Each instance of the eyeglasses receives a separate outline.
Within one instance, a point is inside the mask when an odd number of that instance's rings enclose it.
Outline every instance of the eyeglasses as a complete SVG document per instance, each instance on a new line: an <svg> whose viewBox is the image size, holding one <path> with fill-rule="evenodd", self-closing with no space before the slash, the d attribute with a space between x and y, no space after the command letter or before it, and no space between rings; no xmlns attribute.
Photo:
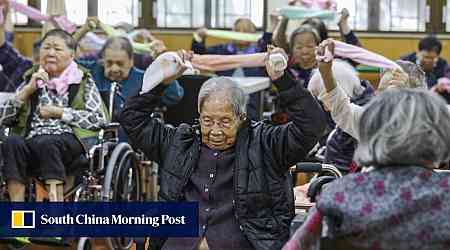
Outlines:
<svg viewBox="0 0 450 250"><path fill-rule="evenodd" d="M210 117L204 116L206 117L200 117L200 119L199 120L201 125L205 127L213 127L217 122L217 124L220 128L227 129L228 129L234 126L236 122L236 119L227 118L227 117L219 119L220 120L213 119Z"/></svg>

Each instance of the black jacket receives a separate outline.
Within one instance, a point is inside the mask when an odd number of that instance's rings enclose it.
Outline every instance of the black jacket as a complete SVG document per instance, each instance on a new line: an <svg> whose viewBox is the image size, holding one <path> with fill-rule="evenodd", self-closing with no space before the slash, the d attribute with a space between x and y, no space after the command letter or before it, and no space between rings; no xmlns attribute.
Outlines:
<svg viewBox="0 0 450 250"><path fill-rule="evenodd" d="M280 250L289 237L289 226L294 214L294 209L292 189L289 181L288 168L303 159L321 136L325 127L325 115L317 102L303 86L295 83L291 76L287 73L276 83L281 91L282 100L292 118L292 122L284 125L274 126L262 122L256 123L245 123L239 130L235 147L236 153L234 171L234 212L243 232L255 248L259 250ZM134 147L143 150L147 157L157 162L160 167L160 184L159 199L165 201L184 201L183 189L186 185L193 171L197 166L201 141L201 137L199 127L182 124L176 128L167 127L157 119L151 118L150 114L152 110L158 103L164 87L160 85L149 93L143 95L130 98L127 102L119 118Z"/></svg>

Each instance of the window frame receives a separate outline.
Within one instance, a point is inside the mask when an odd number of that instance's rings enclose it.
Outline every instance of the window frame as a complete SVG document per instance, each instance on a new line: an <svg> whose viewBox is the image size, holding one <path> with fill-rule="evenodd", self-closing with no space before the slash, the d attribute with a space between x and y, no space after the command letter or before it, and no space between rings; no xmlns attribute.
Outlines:
<svg viewBox="0 0 450 250"><path fill-rule="evenodd" d="M368 28L367 30L362 30L354 29L355 32L382 34L388 33L407 34L426 34L430 33L441 34L449 34L446 30L446 20L443 20L444 14L444 8L447 8L447 0L436 1L434 0L426 0L426 4L429 9L429 16L430 22L426 22L424 32L416 31L384 31L371 28L371 19L369 19ZM138 15L138 26L135 28L145 28L171 31L182 30L191 31L197 29L192 27L184 28L158 27L156 24L156 20L153 16L154 8L156 8L157 0L139 0L140 9ZM88 0L88 16L98 16L98 0ZM262 27L258 28L258 31L263 31L267 29L268 9L268 0L264 0L263 23ZM17 27L43 27L38 21L37 23L29 18L27 24L13 24ZM378 16L378 19L373 23L378 24L380 17L380 8L371 11L371 8L368 8L368 12L370 12L370 16ZM28 4L33 7L40 9L40 0L28 0ZM211 13L209 13L209 22L208 19L208 11L206 11L205 18L207 23L206 27L210 29L211 23L210 17ZM211 4L210 0L206 0L205 5L206 10L209 4ZM216 29L228 30L232 30L229 28L218 28ZM330 29L331 32L337 31L334 29ZM95 4L97 8L91 8ZM149 15L145 15L142 13L150 13ZM446 14L450 16L450 12Z"/></svg>
<svg viewBox="0 0 450 250"><path fill-rule="evenodd" d="M204 27L209 29L226 30L230 30L233 28L212 27L212 6L211 0L205 0L205 23ZM163 27L157 26L157 20L151 15L147 15L147 22L150 28L154 29L163 30L178 30L182 29L183 30L193 31L201 27ZM267 23L268 9L268 0L263 0L263 18L261 27L257 27L257 31L262 31L266 30ZM157 4L157 0L152 0L150 6L146 9L144 4L142 4L142 13L153 13L153 9ZM144 25L145 20L143 23L138 23ZM140 0L142 2L146 0Z"/></svg>

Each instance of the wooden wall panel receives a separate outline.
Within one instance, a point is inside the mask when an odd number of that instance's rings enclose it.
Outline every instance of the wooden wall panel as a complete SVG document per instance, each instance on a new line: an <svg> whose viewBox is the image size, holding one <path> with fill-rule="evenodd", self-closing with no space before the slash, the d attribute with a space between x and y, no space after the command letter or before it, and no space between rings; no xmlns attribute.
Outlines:
<svg viewBox="0 0 450 250"><path fill-rule="evenodd" d="M360 39L363 45L368 49L381 54L392 59L396 59L405 54L416 50L418 45L419 37L403 37L399 38L375 36L376 37L364 37ZM170 33L166 32L154 32L154 35L159 39L164 41L169 50L186 49L190 49L192 34L184 32L180 33ZM27 56L31 56L33 42L40 37L40 33L37 31L18 31L16 33L14 45L18 48L20 52ZM443 50L441 56L449 60L450 62L450 38L442 39L441 40L443 44ZM225 42L227 41L224 40L213 38L207 38L207 45L212 45Z"/></svg>

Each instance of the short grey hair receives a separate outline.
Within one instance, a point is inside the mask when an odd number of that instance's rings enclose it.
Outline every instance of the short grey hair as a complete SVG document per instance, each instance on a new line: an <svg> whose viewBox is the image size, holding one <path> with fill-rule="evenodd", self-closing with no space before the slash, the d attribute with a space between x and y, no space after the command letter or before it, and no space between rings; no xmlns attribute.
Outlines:
<svg viewBox="0 0 450 250"><path fill-rule="evenodd" d="M239 87L239 85L229 77L213 77L205 82L202 86L199 92L198 99L198 111L200 114L205 101L210 97L216 95L223 95L227 98L231 105L234 113L239 119L244 119L246 116L246 109L248 98L243 89Z"/></svg>
<svg viewBox="0 0 450 250"><path fill-rule="evenodd" d="M382 92L371 100L364 109L359 122L359 144L355 153L355 161L363 166L375 166L415 165L427 163L439 163L448 161L450 157L450 113L444 100L436 94L426 90L393 88Z"/></svg>

